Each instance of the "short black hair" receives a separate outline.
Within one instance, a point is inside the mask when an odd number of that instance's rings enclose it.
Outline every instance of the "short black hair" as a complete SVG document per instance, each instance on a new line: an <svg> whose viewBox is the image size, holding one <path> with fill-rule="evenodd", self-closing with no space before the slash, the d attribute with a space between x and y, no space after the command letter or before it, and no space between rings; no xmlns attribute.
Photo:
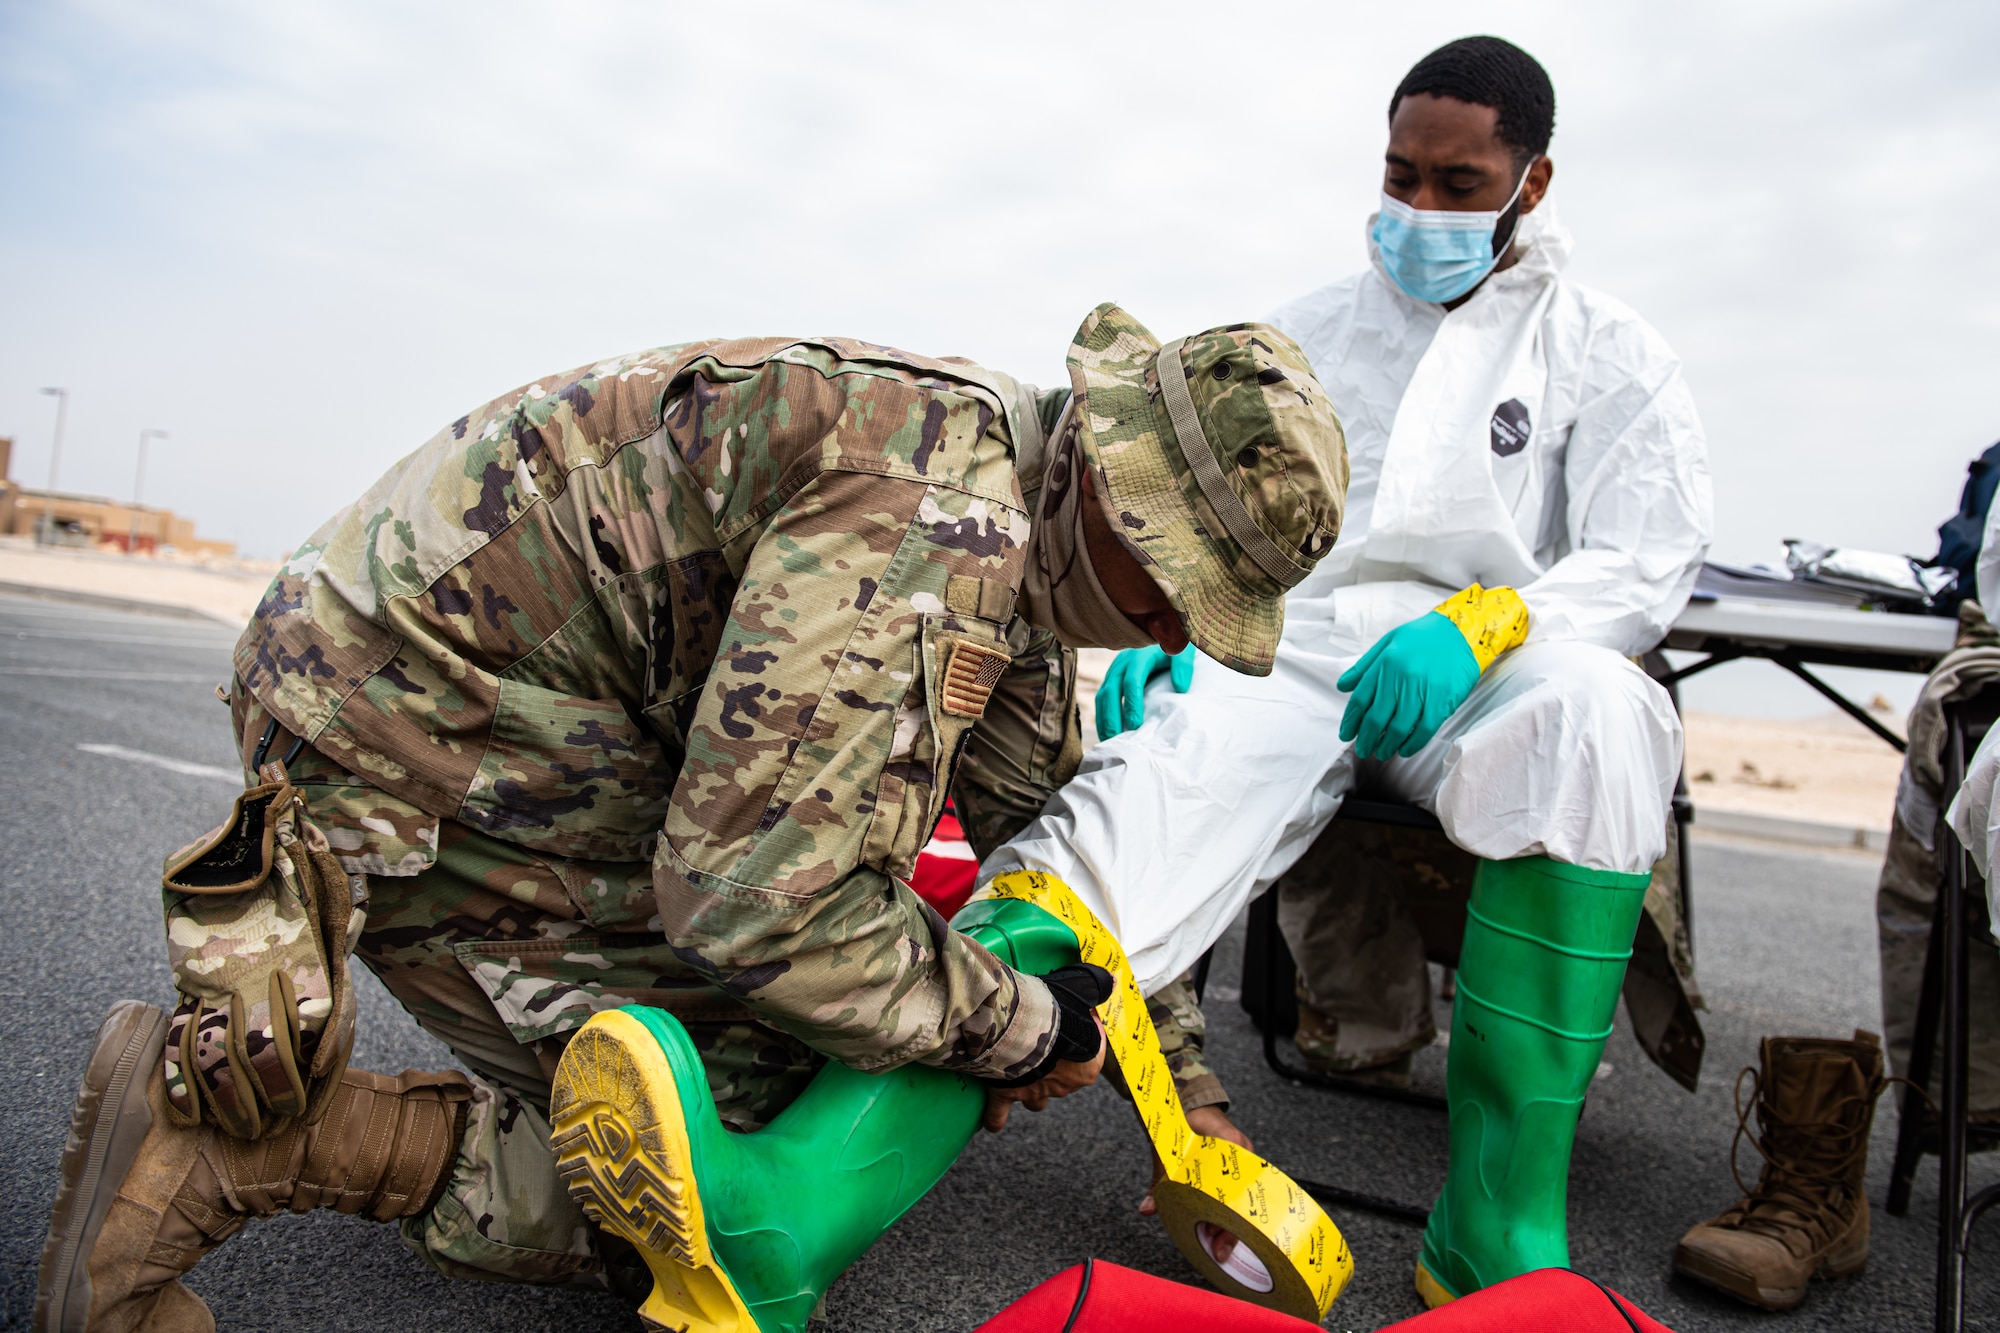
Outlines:
<svg viewBox="0 0 2000 1333"><path fill-rule="evenodd" d="M1518 164L1547 152L1554 128L1555 98L1552 82L1539 62L1516 45L1494 36L1471 36L1448 43L1420 59L1399 84L1388 107L1391 121L1404 97L1422 94L1442 96L1497 110L1497 137L1514 151Z"/></svg>

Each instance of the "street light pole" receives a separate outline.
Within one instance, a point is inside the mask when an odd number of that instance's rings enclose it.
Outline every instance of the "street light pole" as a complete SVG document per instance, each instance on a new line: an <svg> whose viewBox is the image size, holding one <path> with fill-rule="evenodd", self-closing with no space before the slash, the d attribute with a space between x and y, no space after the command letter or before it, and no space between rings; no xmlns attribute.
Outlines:
<svg viewBox="0 0 2000 1333"><path fill-rule="evenodd" d="M130 532L128 536L128 555L137 555L137 550L140 499L142 494L147 444L151 438L169 438L169 433L163 430L147 428L140 432L136 475Z"/></svg>
<svg viewBox="0 0 2000 1333"><path fill-rule="evenodd" d="M45 500L42 527L39 540L46 544L54 544L53 510L54 506L54 494L57 484L59 460L65 425L68 396L68 389L61 387L45 387L40 390L42 394L56 397L58 403L51 457L48 494Z"/></svg>

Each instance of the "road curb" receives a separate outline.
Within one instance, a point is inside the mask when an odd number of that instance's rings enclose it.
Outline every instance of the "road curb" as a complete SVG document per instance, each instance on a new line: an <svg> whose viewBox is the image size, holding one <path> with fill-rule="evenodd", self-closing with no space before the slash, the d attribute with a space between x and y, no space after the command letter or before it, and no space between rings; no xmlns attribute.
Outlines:
<svg viewBox="0 0 2000 1333"><path fill-rule="evenodd" d="M222 625L234 629L242 627L239 622L199 608L177 604L155 602L96 593L0 580L0 593L126 612L155 615Z"/></svg>
<svg viewBox="0 0 2000 1333"><path fill-rule="evenodd" d="M1874 852L1886 851L1888 830L1717 809L1697 805L1695 809L1694 827L1700 830L1812 846Z"/></svg>

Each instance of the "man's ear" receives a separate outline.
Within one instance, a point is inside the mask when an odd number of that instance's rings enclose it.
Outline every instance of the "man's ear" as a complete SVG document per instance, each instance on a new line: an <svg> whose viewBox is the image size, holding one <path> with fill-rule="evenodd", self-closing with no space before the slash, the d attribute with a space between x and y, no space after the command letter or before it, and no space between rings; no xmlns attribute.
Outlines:
<svg viewBox="0 0 2000 1333"><path fill-rule="evenodd" d="M1176 655L1187 647L1190 641L1178 613L1171 610L1146 614L1141 626L1161 649L1170 656Z"/></svg>
<svg viewBox="0 0 2000 1333"><path fill-rule="evenodd" d="M1520 212L1524 215L1532 212L1544 198L1552 182L1553 166L1552 160L1545 155L1538 158L1530 165L1522 191Z"/></svg>

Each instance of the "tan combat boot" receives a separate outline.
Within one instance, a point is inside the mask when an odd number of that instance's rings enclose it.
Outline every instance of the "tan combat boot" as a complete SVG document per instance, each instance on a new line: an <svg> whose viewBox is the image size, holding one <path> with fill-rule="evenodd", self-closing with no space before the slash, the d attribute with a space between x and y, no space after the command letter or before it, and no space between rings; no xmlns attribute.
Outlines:
<svg viewBox="0 0 2000 1333"><path fill-rule="evenodd" d="M1723 1213L1688 1230L1673 1257L1675 1270L1757 1307L1786 1311L1802 1302L1810 1279L1847 1277L1862 1270L1868 1255L1869 1213L1864 1184L1869 1136L1875 1102L1885 1085L1880 1037L1860 1030L1851 1041L1766 1037L1755 1088L1756 1143L1766 1163L1757 1186L1742 1199ZM1744 1110L1739 1103L1739 1139L1747 1130Z"/></svg>
<svg viewBox="0 0 2000 1333"><path fill-rule="evenodd" d="M160 1058L168 1020L155 1006L123 1000L101 1025L76 1102L40 1272L32 1326L37 1333L211 1333L216 1326L205 1304L178 1280L203 1254L239 1230L247 1217L328 1207L385 1221L426 1212L449 1181L472 1087L461 1073L407 1074L394 1078L349 1070L317 1125L293 1125L266 1140L246 1143L208 1126L182 1128L167 1115Z"/></svg>

